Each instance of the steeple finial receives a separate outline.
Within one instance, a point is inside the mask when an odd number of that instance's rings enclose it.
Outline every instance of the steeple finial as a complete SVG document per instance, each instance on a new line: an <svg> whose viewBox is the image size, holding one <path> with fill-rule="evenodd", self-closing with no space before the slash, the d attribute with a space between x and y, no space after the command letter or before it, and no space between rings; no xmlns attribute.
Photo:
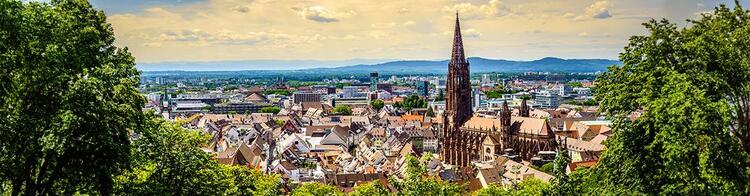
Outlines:
<svg viewBox="0 0 750 196"><path fill-rule="evenodd" d="M452 53L451 61L457 63L461 63L465 62L465 58L462 40L462 36L461 34L459 16L457 10L456 15L456 21L454 33L454 37Z"/></svg>

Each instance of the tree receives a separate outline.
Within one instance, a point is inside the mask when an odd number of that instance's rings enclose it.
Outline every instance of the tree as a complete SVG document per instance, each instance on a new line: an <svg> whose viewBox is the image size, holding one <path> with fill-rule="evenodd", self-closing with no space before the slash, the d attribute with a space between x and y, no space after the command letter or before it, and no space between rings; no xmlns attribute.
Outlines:
<svg viewBox="0 0 750 196"><path fill-rule="evenodd" d="M293 93L292 92L288 90L278 89L269 89L264 91L263 94L268 95L274 94L279 95L289 96Z"/></svg>
<svg viewBox="0 0 750 196"><path fill-rule="evenodd" d="M179 195L279 195L280 176L276 175L264 175L260 171L241 166L228 166L220 165L211 154L203 152L200 146L206 144L208 138L197 131L184 129L178 124L169 122L150 114L144 125L144 131L139 133L134 140L131 155L131 169L115 178L115 190L118 195L149 195L169 193Z"/></svg>
<svg viewBox="0 0 750 196"><path fill-rule="evenodd" d="M0 0L0 74L0 129L2 133L0 139L0 186L8 185L11 195L111 194L114 177L128 167L129 151L129 132L141 130L141 108L146 100L138 93L139 77L132 55L126 49L115 48L112 27L106 21L104 13L93 8L88 2L81 0L54 0L49 3L31 2L25 3L15 0Z"/></svg>
<svg viewBox="0 0 750 196"><path fill-rule="evenodd" d="M226 195L246 195L273 196L280 195L279 189L280 187L280 177L277 175L267 175L256 169L252 169L242 166L222 166L226 176L231 179L232 184L231 188L226 191Z"/></svg>
<svg viewBox="0 0 750 196"><path fill-rule="evenodd" d="M569 153L566 146L565 142L560 142L560 147L558 147L554 161L551 163L545 164L545 166L550 166L553 174L555 178L552 181L552 185L551 189L552 194L557 195L572 195L576 194L573 189L574 184L570 184L569 178L566 172L570 161Z"/></svg>
<svg viewBox="0 0 750 196"><path fill-rule="evenodd" d="M266 106L268 107L264 107L259 110L259 113L268 113L275 114L279 113L281 109L279 107L275 106Z"/></svg>
<svg viewBox="0 0 750 196"><path fill-rule="evenodd" d="M294 196L343 196L344 194L337 188L336 187L325 184L317 183L304 183L294 189L291 195Z"/></svg>
<svg viewBox="0 0 750 196"><path fill-rule="evenodd" d="M404 102L400 104L406 110L410 110L413 108L426 108L428 104L428 103L419 96L415 94L412 94L405 99Z"/></svg>
<svg viewBox="0 0 750 196"><path fill-rule="evenodd" d="M435 114L432 108L433 107L428 107L428 109L426 113L427 116L430 117L435 117Z"/></svg>
<svg viewBox="0 0 750 196"><path fill-rule="evenodd" d="M426 169L418 159L408 154L405 161L406 167L406 174L404 179L400 181L394 179L390 179L392 185L398 190L400 194L407 195L460 195L465 192L465 185L452 184L445 181L441 181L431 177L425 176ZM426 155L424 158L430 155Z"/></svg>
<svg viewBox="0 0 750 196"><path fill-rule="evenodd" d="M685 195L717 194L732 195L748 194L750 188L747 128L748 100L750 93L750 57L748 53L750 30L750 13L737 4L734 10L722 5L710 14L706 14L686 28L680 29L665 20L660 21L652 20L644 24L651 34L632 37L620 58L623 63L622 67L614 66L597 78L596 98L600 101L600 110L612 116L614 135L607 140L607 148L596 167L592 168L583 188L577 188L599 194L611 194L639 192L648 194ZM636 111L643 113L636 120L630 120L629 115Z"/></svg>
<svg viewBox="0 0 750 196"><path fill-rule="evenodd" d="M439 90L438 95L435 100L436 101L445 101L445 97L444 92L443 90Z"/></svg>
<svg viewBox="0 0 750 196"><path fill-rule="evenodd" d="M554 169L554 163L547 163L543 165L537 170L547 173L552 174Z"/></svg>
<svg viewBox="0 0 750 196"><path fill-rule="evenodd" d="M391 193L381 182L376 180L377 181L372 181L364 184L360 184L356 186L351 190L353 191L348 194L351 196L374 196L391 195Z"/></svg>
<svg viewBox="0 0 750 196"><path fill-rule="evenodd" d="M352 113L352 108L349 106L344 105L341 105L334 107L332 111L334 114L343 115L351 115Z"/></svg>
<svg viewBox="0 0 750 196"><path fill-rule="evenodd" d="M168 122L152 115L144 125L144 131L139 133L139 137L134 139L131 166L131 170L117 177L116 191L120 194L150 195L161 193L170 193L180 195L203 195L220 193L231 188L229 179L224 177L222 169L210 154L204 152L199 148L199 144L204 143L206 139L197 131L187 130L176 124Z"/></svg>
<svg viewBox="0 0 750 196"><path fill-rule="evenodd" d="M286 122L280 119L274 119L274 121L275 125L279 126L283 126Z"/></svg>
<svg viewBox="0 0 750 196"><path fill-rule="evenodd" d="M371 105L373 108L374 109L378 111L384 107L384 101L379 99L378 99L371 101Z"/></svg>
<svg viewBox="0 0 750 196"><path fill-rule="evenodd" d="M479 196L484 196L507 195L515 196L538 195L550 195L550 188L549 184L535 178L529 178L519 183L513 187L503 187L496 185L492 185L486 188L475 191L472 195Z"/></svg>
<svg viewBox="0 0 750 196"><path fill-rule="evenodd" d="M580 82L568 82L567 85L574 88L579 87L583 87L583 84Z"/></svg>
<svg viewBox="0 0 750 196"><path fill-rule="evenodd" d="M393 107L398 108L402 108L403 106L404 105L400 102L395 102L394 104L393 102Z"/></svg>

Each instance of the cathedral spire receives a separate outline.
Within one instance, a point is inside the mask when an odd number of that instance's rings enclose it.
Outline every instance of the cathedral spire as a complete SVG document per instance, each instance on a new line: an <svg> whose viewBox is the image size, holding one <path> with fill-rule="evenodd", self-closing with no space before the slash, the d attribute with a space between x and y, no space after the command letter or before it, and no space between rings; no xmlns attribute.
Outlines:
<svg viewBox="0 0 750 196"><path fill-rule="evenodd" d="M457 63L461 63L465 62L464 48L463 47L462 38L459 19L458 12L456 12L456 21L454 33L454 37L453 44L451 61Z"/></svg>

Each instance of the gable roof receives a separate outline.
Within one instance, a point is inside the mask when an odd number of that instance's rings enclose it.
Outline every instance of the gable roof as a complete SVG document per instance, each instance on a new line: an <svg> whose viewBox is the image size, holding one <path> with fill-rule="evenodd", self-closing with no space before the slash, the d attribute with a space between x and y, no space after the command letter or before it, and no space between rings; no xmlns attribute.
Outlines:
<svg viewBox="0 0 750 196"><path fill-rule="evenodd" d="M490 168L479 169L477 173L477 178L482 178L482 180L488 184L496 184L502 182L502 179L500 175L500 171L494 167L490 167Z"/></svg>

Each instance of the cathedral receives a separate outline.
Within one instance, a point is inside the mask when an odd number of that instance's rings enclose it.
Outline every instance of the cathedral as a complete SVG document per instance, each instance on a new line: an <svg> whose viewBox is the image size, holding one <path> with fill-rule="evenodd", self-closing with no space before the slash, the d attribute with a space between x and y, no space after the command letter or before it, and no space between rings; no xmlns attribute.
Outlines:
<svg viewBox="0 0 750 196"><path fill-rule="evenodd" d="M556 139L552 129L545 119L529 118L529 107L523 99L519 112L519 116L511 116L511 111L505 101L502 110L497 117L484 117L473 114L471 100L470 66L465 57L459 21L457 13L453 42L452 55L448 67L448 74L446 84L446 108L443 115L442 150L441 154L444 162L459 167L469 166L472 161L488 161L500 156L518 157L523 160L529 160L540 151L554 151L556 147Z"/></svg>

